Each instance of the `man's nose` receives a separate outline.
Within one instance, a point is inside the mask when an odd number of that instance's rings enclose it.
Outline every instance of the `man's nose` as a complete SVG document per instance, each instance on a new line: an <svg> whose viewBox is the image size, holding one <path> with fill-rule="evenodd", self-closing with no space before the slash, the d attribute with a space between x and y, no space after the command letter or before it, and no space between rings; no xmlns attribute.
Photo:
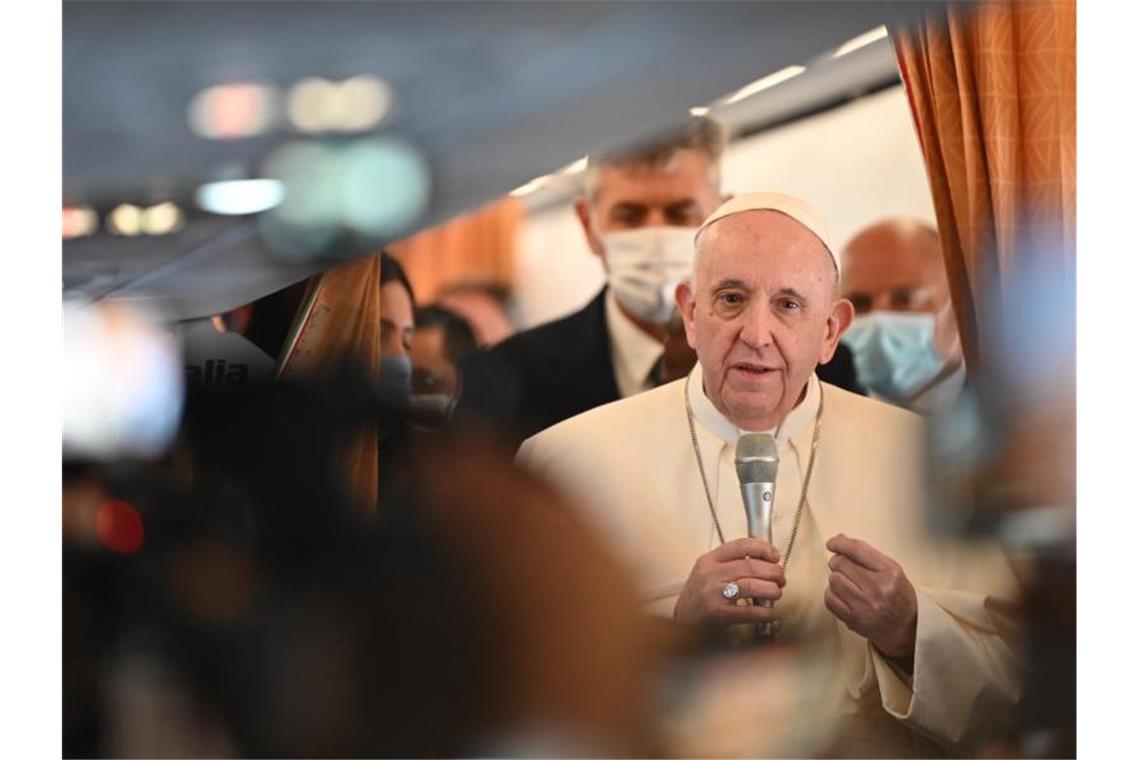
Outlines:
<svg viewBox="0 0 1140 760"><path fill-rule="evenodd" d="M760 304L751 304L741 315L742 322L740 336L740 340L752 349L759 350L769 345L773 342L772 336L773 318L768 309Z"/></svg>
<svg viewBox="0 0 1140 760"><path fill-rule="evenodd" d="M889 311L893 310L892 305L891 294L887 292L876 294L871 303L870 311Z"/></svg>

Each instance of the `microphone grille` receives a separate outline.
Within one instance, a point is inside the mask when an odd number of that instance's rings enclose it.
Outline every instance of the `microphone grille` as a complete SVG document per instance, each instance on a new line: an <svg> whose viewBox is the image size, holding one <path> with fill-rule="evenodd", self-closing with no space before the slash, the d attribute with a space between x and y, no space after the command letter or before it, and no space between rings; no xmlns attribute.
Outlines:
<svg viewBox="0 0 1140 760"><path fill-rule="evenodd" d="M736 445L735 461L738 477L741 483L775 482L779 461L778 448L775 440L771 435L764 433L748 433L740 436Z"/></svg>

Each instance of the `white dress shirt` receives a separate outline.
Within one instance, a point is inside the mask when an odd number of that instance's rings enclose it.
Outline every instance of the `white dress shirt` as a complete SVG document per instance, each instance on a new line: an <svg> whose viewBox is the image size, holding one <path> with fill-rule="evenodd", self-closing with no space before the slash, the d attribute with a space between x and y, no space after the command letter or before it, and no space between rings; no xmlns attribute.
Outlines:
<svg viewBox="0 0 1140 760"><path fill-rule="evenodd" d="M616 384L621 397L626 398L654 387L648 377L654 365L663 354L663 345L632 322L620 308L612 289L608 289L605 298L605 316L610 345L611 360L614 367Z"/></svg>

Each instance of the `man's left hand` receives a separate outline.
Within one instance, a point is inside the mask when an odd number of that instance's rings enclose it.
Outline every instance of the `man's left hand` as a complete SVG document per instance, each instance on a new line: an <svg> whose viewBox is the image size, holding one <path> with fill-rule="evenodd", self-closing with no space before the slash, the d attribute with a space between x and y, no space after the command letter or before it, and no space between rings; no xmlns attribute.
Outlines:
<svg viewBox="0 0 1140 760"><path fill-rule="evenodd" d="M913 656L916 638L917 612L917 594L899 564L865 542L840 534L827 541L826 548L835 554L829 561L830 570L828 587L825 593L825 606L851 630L867 639L884 655L896 658Z"/></svg>

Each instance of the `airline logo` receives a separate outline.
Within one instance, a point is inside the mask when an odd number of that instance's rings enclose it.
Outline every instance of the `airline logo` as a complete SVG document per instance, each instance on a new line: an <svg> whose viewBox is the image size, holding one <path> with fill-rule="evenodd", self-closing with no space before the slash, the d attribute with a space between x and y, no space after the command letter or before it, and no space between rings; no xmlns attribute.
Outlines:
<svg viewBox="0 0 1140 760"><path fill-rule="evenodd" d="M184 372L187 386L209 387L213 389L242 388L254 383L267 382L273 379L276 364L272 358L243 336L233 332L218 333L209 320L196 320L181 325L180 334L182 343Z"/></svg>

